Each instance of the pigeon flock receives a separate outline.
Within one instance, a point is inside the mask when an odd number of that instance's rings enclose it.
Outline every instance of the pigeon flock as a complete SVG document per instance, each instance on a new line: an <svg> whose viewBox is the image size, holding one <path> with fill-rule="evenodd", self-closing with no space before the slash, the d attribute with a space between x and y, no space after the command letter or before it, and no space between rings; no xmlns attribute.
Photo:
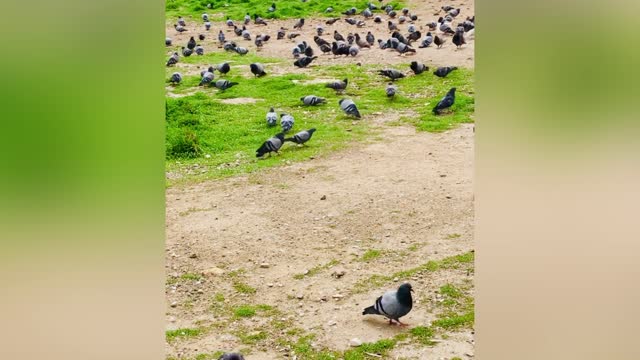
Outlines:
<svg viewBox="0 0 640 360"><path fill-rule="evenodd" d="M296 43L291 52L294 59L293 66L302 69L309 67L322 55L337 57L360 57L377 45L380 49L388 50L401 56L409 56L430 47L442 48L449 40L458 48L465 46L467 39L472 39L475 29L475 16L459 19L460 9L450 5L441 7L438 19L425 22L407 8L395 9L392 4L383 5L381 0L379 6L369 2L365 9L349 8L328 19L314 27L304 18L295 19L289 28L282 25L275 35L275 41L296 41L296 37L305 36L300 32L310 26L314 31L313 42L304 40ZM245 55L250 52L249 48L239 45L239 41L252 41L257 51L269 46L272 36L263 31L268 22L257 13L247 13L240 21L227 17L222 24L223 29L217 29L218 46L225 51ZM228 61L201 71L200 87L216 87L220 91L243 85L223 78L231 69ZM257 157L278 152L284 143L284 134L292 130L294 122L291 113L280 116L282 132L265 141L256 152ZM176 66L182 57L201 56L208 51L196 40L196 36L190 36L188 42L177 51L172 52L166 63L167 67ZM179 33L198 32L197 39L203 41L207 36L200 32L207 33L213 26L207 13L201 15L202 25L188 23L180 16L173 28ZM387 68L378 71L379 75L391 80L385 88L386 96L392 100L401 90L398 82L409 75L397 69ZM387 39L376 38L371 31L358 32L370 21L379 24L385 23L390 35ZM358 119L363 118L355 102L348 98L342 98L337 104L346 115ZM451 89L433 109L433 114L439 115L451 108L455 101L455 89ZM328 27L341 20L355 27L353 32L342 34L335 28L328 39L323 37ZM327 104L327 99L313 95L308 95L299 99L306 106L321 106ZM334 89L339 94L343 93L349 84L349 77L328 83L326 87ZM409 69L415 77L429 71L429 67L417 61L411 61ZM255 77L268 76L264 63L252 63L248 68ZM433 73L436 77L443 78L458 68L452 66L434 68ZM267 115L267 126L276 126L278 118L272 107ZM168 82L175 86L181 83L184 77L180 72L174 72ZM278 4L274 2L262 9L255 9L259 12L274 13L279 11ZM173 38L166 37L165 46L173 46ZM334 7L329 7L324 12L335 13ZM224 26L233 35L227 36Z"/></svg>
<svg viewBox="0 0 640 360"><path fill-rule="evenodd" d="M251 50L240 42L251 42L257 52L269 47L274 41L296 43L287 52L292 58L292 70L312 67L320 59L331 59L365 57L374 49L380 49L393 56L410 57L422 51L436 51L449 43L460 49L475 36L475 16L459 19L460 9L450 5L442 6L436 20L421 19L407 8L395 9L391 4L383 5L381 0L377 6L370 2L364 9L350 8L342 11L329 7L324 11L334 17L318 20L301 18L292 20L289 26L281 26L273 34L266 34L265 27L269 21L258 14L274 14L280 10L277 2L265 3L264 9L256 9L254 14L247 13L241 20L228 17L222 23L212 23L208 14L201 14L202 24L188 24L181 16L173 27L177 33L198 34L190 37L187 43L174 48L174 39L166 36L165 45L174 49L166 62L166 67L174 67L185 57L200 56L217 50L205 48L202 43L211 29L215 32L216 46L226 52L247 55ZM317 129L294 130L295 122L293 114L270 107L266 112L266 128L280 126L277 133L264 141L255 152L257 158L278 154L287 141L299 146L307 146ZM405 282L396 289L385 292L374 301L372 305L363 310L362 315L379 315L388 319L390 324L406 325L399 320L413 310L412 286ZM377 70L377 75L385 80L384 94L391 100L402 92L402 79L412 76L424 76L430 72L430 67L414 59L404 70L389 67ZM247 84L229 81L223 78L232 71L237 71L238 67L231 68L228 61L215 65L209 65L200 72L199 87L211 87L223 91L235 86L250 86L251 79L247 79ZM336 106L348 117L360 120L363 116L354 100L345 96L336 103L313 94L300 97L300 104L305 107ZM442 97L433 108L432 113L437 116L451 110L455 102L456 87L452 87L446 94L433 94ZM347 88L355 86L346 73L342 80L328 81L325 86L343 96ZM254 78L269 76L270 71L263 63L254 62L247 67ZM446 77L458 68L454 66L442 66L431 69L435 81ZM373 32L366 28L372 23L387 27L389 38L376 38ZM353 31L346 33L331 28L337 21L343 21L353 27ZM184 76L179 72L173 72L168 81L173 87L182 83ZM243 354L235 353L224 353L219 360L244 360ZM307 29L313 32L312 38L304 38L309 35Z"/></svg>

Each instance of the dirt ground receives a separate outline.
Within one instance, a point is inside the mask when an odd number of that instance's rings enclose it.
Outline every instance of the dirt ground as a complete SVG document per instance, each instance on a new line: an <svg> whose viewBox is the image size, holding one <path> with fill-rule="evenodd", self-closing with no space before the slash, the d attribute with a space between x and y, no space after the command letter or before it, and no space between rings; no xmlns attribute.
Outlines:
<svg viewBox="0 0 640 360"><path fill-rule="evenodd" d="M209 328L198 336L166 342L167 357L192 358L199 354L228 350L253 349L247 360L290 358L289 349L272 344L268 339L255 346L243 344L241 332L265 327L269 317L234 318L229 309L245 304L266 304L278 308L275 316L290 327L315 335L314 345L337 350L348 350L350 339L356 338L366 343L389 338L407 329L389 325L381 318L361 315L363 308L369 306L385 291L399 284L355 292L353 286L375 274L388 275L426 263L471 251L473 247L473 174L474 140L473 125L465 124L441 134L417 132L412 127L388 125L398 116L375 120L383 138L325 156L252 174L168 189L166 195L166 270L168 279L190 278L185 281L167 281L167 330L187 328ZM472 358L474 350L472 329L450 332L431 347L404 341L392 350L389 359L433 359ZM411 327L430 324L435 318L430 302L439 286L473 280L473 273L445 270L408 279L414 286L414 310L403 319ZM304 39L311 43L318 21L310 20L296 41L275 40L275 31L282 25L290 28L294 21L274 22L257 30L251 25L252 34L270 33L274 38L259 52L261 56L290 58L290 51L294 44ZM420 49L412 58L431 64L473 67L473 40L463 50L456 50L450 38L443 49ZM319 64L407 62L406 58L377 48L363 51L355 58L336 59L332 55L320 57ZM413 1L410 8L420 5L418 25L437 19L436 11L445 1ZM367 32L341 21L325 28L329 34L336 28L344 35L351 31ZM473 1L449 3L462 8L458 20L473 15ZM166 32L177 43L186 43L191 32L177 36L171 26ZM372 248L381 252L381 256L366 262L359 259ZM219 25L215 23L204 46L213 46ZM389 37L385 23L374 27L375 36ZM256 291L241 292L233 285L239 282ZM239 40L240 45L256 50L252 42ZM344 277L331 276L338 271L344 271ZM227 33L227 38L236 39L235 35Z"/></svg>
<svg viewBox="0 0 640 360"><path fill-rule="evenodd" d="M233 33L233 29L222 23L214 23L210 31L206 32L201 20L186 18L188 31L180 34L173 27L173 23L167 22L166 34L173 39L174 44L186 44L190 37L205 33L206 39L198 42L204 47L205 52L209 50L218 51L219 44L217 38L218 30L224 30L226 39L235 41L239 45L249 49L251 53L265 57L282 58L293 61L292 50L298 42L306 41L311 44L319 58L314 64L323 65L346 64L357 62L364 64L396 64L416 60L431 66L453 66L474 68L474 48L475 40L467 38L467 44L459 49L451 42L452 35L443 35L438 28L432 34L441 36L447 40L440 50L433 44L427 48L418 48L420 41L414 43L417 53L401 55L392 50L381 50L377 44L377 39L387 40L391 35L387 28L387 18L385 13L380 24L373 23L373 18L366 20L366 27L360 28L340 20L331 25L326 25L324 18L307 19L301 31L292 29L297 20L269 20L267 25L255 25L252 21L247 27L252 36L252 41L244 40ZM325 30L323 38L329 42L333 41L333 31L336 30L345 37L350 33L359 33L363 39L368 30L376 37L376 44L370 49L364 49L355 57L335 57L331 54L324 55L313 41L317 25L322 25ZM424 36L429 31L426 23L437 20L443 13L440 9L444 4L458 7L462 10L453 23L462 22L468 16L474 16L474 1L415 1L409 1L408 7L412 13L418 15L418 20L414 23ZM281 26L287 29L287 33L296 32L302 34L292 40L284 39L276 41L276 35ZM253 40L258 34L269 34L272 38L258 51ZM179 63L178 68L185 67L186 73L199 73L199 69L190 69L193 65ZM394 21L403 35L407 35L408 22L399 25L396 17ZM285 70L289 72L303 71L291 66ZM242 19L233 19L241 27ZM336 16L346 17L336 10ZM352 18L364 19L361 15Z"/></svg>

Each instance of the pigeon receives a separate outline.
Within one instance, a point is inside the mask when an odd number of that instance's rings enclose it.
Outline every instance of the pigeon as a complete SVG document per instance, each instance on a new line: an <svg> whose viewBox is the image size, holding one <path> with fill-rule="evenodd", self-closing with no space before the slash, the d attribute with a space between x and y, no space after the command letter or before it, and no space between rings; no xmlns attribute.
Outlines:
<svg viewBox="0 0 640 360"><path fill-rule="evenodd" d="M306 56L299 59L294 62L294 65L300 68L304 68L308 66L313 60L317 59L317 56L310 57Z"/></svg>
<svg viewBox="0 0 640 360"><path fill-rule="evenodd" d="M198 45L197 45L195 49L195 52L196 54L201 56L204 55L204 50L202 46Z"/></svg>
<svg viewBox="0 0 640 360"><path fill-rule="evenodd" d="M408 34L407 39L410 45L413 41L416 41L420 39L422 35L422 33L418 30Z"/></svg>
<svg viewBox="0 0 640 360"><path fill-rule="evenodd" d="M165 45L167 46L171 46L172 44L172 39L168 37L166 37L165 41Z"/></svg>
<svg viewBox="0 0 640 360"><path fill-rule="evenodd" d="M272 3L270 7L269 7L267 11L270 12L275 12L276 10L276 4L274 3Z"/></svg>
<svg viewBox="0 0 640 360"><path fill-rule="evenodd" d="M434 71L434 75L435 75L442 78L446 77L449 73L455 70L457 70L457 67L439 67Z"/></svg>
<svg viewBox="0 0 640 360"><path fill-rule="evenodd" d="M249 13L246 13L244 17L244 25L248 25L251 21L251 15L250 17Z"/></svg>
<svg viewBox="0 0 640 360"><path fill-rule="evenodd" d="M236 36L242 36L243 34L243 29L238 28L237 26L234 26L234 32Z"/></svg>
<svg viewBox="0 0 640 360"><path fill-rule="evenodd" d="M442 18L439 19L440 24L439 28L441 32L445 33L446 34L453 34L455 33L453 29L451 27L448 22L444 21L446 20Z"/></svg>
<svg viewBox="0 0 640 360"><path fill-rule="evenodd" d="M431 33L432 32L428 32L419 47L421 48L425 48L430 46L433 41L433 37Z"/></svg>
<svg viewBox="0 0 640 360"><path fill-rule="evenodd" d="M199 34L198 36L200 41L204 41L205 39L205 35L203 34Z"/></svg>
<svg viewBox="0 0 640 360"><path fill-rule="evenodd" d="M452 39L452 42L457 46L455 47L460 48L463 44L467 44L466 43L464 36L464 28L462 27L458 27Z"/></svg>
<svg viewBox="0 0 640 360"><path fill-rule="evenodd" d="M345 44L344 42L340 42L340 45L336 42L332 42L332 46L331 50L333 54L337 56L342 55L348 56L349 54L350 47Z"/></svg>
<svg viewBox="0 0 640 360"><path fill-rule="evenodd" d="M284 139L284 142L293 142L300 145L304 145L306 142L310 140L313 134L316 130L315 128L312 128L308 130L304 130L297 133L292 137Z"/></svg>
<svg viewBox="0 0 640 360"><path fill-rule="evenodd" d="M379 39L377 40L379 45L380 49L384 49L383 50L388 48L388 46L387 42L383 41L382 39Z"/></svg>
<svg viewBox="0 0 640 360"><path fill-rule="evenodd" d="M358 10L354 7L353 7L348 10L342 13L344 15L350 16L355 15L355 14L357 11Z"/></svg>
<svg viewBox="0 0 640 360"><path fill-rule="evenodd" d="M321 97L318 97L314 95L306 95L308 96L301 97L300 100L306 105L313 106L322 104L326 103L326 99Z"/></svg>
<svg viewBox="0 0 640 360"><path fill-rule="evenodd" d="M403 8L402 10L402 14L405 15L405 16L409 14L409 9L407 8Z"/></svg>
<svg viewBox="0 0 640 360"><path fill-rule="evenodd" d="M279 133L264 142L256 152L256 157L261 157L268 153L270 157L272 151L278 153L278 151L281 147L284 141L284 133Z"/></svg>
<svg viewBox="0 0 640 360"><path fill-rule="evenodd" d="M375 38L373 34L369 31L368 32L366 36L366 40L370 45L374 45L375 41Z"/></svg>
<svg viewBox="0 0 640 360"><path fill-rule="evenodd" d="M251 73L255 75L253 76L261 77L267 75L267 74L264 69L264 65L260 63L251 63L250 66Z"/></svg>
<svg viewBox="0 0 640 360"><path fill-rule="evenodd" d="M406 17L402 15L399 17L398 18L398 23L401 24L405 23L406 21Z"/></svg>
<svg viewBox="0 0 640 360"><path fill-rule="evenodd" d="M346 41L344 37L336 30L334 30L334 36L333 36L336 41Z"/></svg>
<svg viewBox="0 0 640 360"><path fill-rule="evenodd" d="M312 57L314 56L313 49L311 47L307 46L304 51L304 54L308 57Z"/></svg>
<svg viewBox="0 0 640 360"><path fill-rule="evenodd" d="M324 32L324 28L320 25L316 25L318 26L316 28L317 36L322 36Z"/></svg>
<svg viewBox="0 0 640 360"><path fill-rule="evenodd" d="M320 50L324 53L328 53L332 50L330 45L326 44L322 44L321 46L320 44Z"/></svg>
<svg viewBox="0 0 640 360"><path fill-rule="evenodd" d="M416 61L412 61L410 65L411 70L413 71L415 75L418 75L424 72L429 70L429 67L421 63L419 63Z"/></svg>
<svg viewBox="0 0 640 360"><path fill-rule="evenodd" d="M230 17L227 17L226 21L226 25L229 27L235 27L235 25L233 21L233 20L230 19Z"/></svg>
<svg viewBox="0 0 640 360"><path fill-rule="evenodd" d="M291 33L286 37L290 40L292 40L297 37L301 35L298 33Z"/></svg>
<svg viewBox="0 0 640 360"><path fill-rule="evenodd" d="M358 33L356 33L355 36L355 41L359 48L370 48L371 46L368 42L362 39Z"/></svg>
<svg viewBox="0 0 640 360"><path fill-rule="evenodd" d="M445 5L447 6L442 6L441 9L446 12L448 12L454 9L454 7L449 5Z"/></svg>
<svg viewBox="0 0 640 360"><path fill-rule="evenodd" d="M351 33L350 32L347 36L346 40L349 45L352 45L355 40L355 36Z"/></svg>
<svg viewBox="0 0 640 360"><path fill-rule="evenodd" d="M351 18L348 18L344 19L344 21L351 25L356 25L357 21L356 19Z"/></svg>
<svg viewBox="0 0 640 360"><path fill-rule="evenodd" d="M368 8L373 11L373 10L377 10L378 8L377 6L370 2L368 4Z"/></svg>
<svg viewBox="0 0 640 360"><path fill-rule="evenodd" d="M396 93L397 89L397 87L392 83L388 83L388 84L385 90L386 92L387 97L394 97Z"/></svg>
<svg viewBox="0 0 640 360"><path fill-rule="evenodd" d="M267 125L270 127L275 126L277 123L278 116L273 107L271 107L269 111L268 113L267 111L266 117Z"/></svg>
<svg viewBox="0 0 640 360"><path fill-rule="evenodd" d="M446 41L446 39L441 39L437 34L434 39L434 44L437 45L438 48L441 48L442 46Z"/></svg>
<svg viewBox="0 0 640 360"><path fill-rule="evenodd" d="M431 22L426 25L428 26L430 31L435 31L437 27L437 23L435 22Z"/></svg>
<svg viewBox="0 0 640 360"><path fill-rule="evenodd" d="M175 23L174 27L176 30L177 31L181 33L187 31L187 29L183 26L176 24Z"/></svg>
<svg viewBox="0 0 640 360"><path fill-rule="evenodd" d="M349 55L353 56L354 58L359 52L359 47L356 45L352 45L354 46L349 47Z"/></svg>
<svg viewBox="0 0 640 360"><path fill-rule="evenodd" d="M397 79L404 78L405 76L404 74L397 70L393 69L386 69L384 70L379 70L379 74L387 77L394 81Z"/></svg>
<svg viewBox="0 0 640 360"><path fill-rule="evenodd" d="M339 18L332 18L328 19L325 23L325 24L330 25L334 24L337 21L341 19Z"/></svg>
<svg viewBox="0 0 640 360"><path fill-rule="evenodd" d="M454 104L455 100L455 93L456 89L457 88L453 87L447 93L438 103L433 109L433 112L435 115L439 115L441 111L450 107Z"/></svg>
<svg viewBox="0 0 640 360"><path fill-rule="evenodd" d="M381 17L380 16L376 16L374 19L374 23L381 23L382 21Z"/></svg>
<svg viewBox="0 0 640 360"><path fill-rule="evenodd" d="M183 27L186 26L186 22L184 20L180 15L177 21L178 25L183 26Z"/></svg>
<svg viewBox="0 0 640 360"><path fill-rule="evenodd" d="M174 52L168 60L166 64L167 67L173 66L173 65L177 64L179 60L179 56L177 52Z"/></svg>
<svg viewBox="0 0 640 360"><path fill-rule="evenodd" d="M235 50L238 54L242 55L246 55L248 53L248 49L247 49L243 47L236 47Z"/></svg>
<svg viewBox="0 0 640 360"><path fill-rule="evenodd" d="M231 41L232 42L225 42L223 46L224 50L227 51L236 51L237 44L236 46L235 42Z"/></svg>
<svg viewBox="0 0 640 360"><path fill-rule="evenodd" d="M202 20L205 21L209 21L209 15L207 13L203 13L202 16Z"/></svg>
<svg viewBox="0 0 640 360"><path fill-rule="evenodd" d="M333 7L329 6L331 7L327 7L324 12L327 13L333 12L334 11Z"/></svg>
<svg viewBox="0 0 640 360"><path fill-rule="evenodd" d="M225 90L239 84L240 83L235 82L231 82L227 80L223 79L219 79L221 80L217 80L214 84L215 87L221 90Z"/></svg>
<svg viewBox="0 0 640 360"><path fill-rule="evenodd" d="M391 11L388 13L389 17L393 19L394 18L395 18L397 14L396 12L392 10L393 11Z"/></svg>
<svg viewBox="0 0 640 360"><path fill-rule="evenodd" d="M249 31L245 29L242 30L242 35L243 39L247 40L251 40L251 35Z"/></svg>
<svg viewBox="0 0 640 360"><path fill-rule="evenodd" d="M283 39L284 38L286 33L285 34L285 30L282 26L277 32L277 35L276 39L279 40Z"/></svg>
<svg viewBox="0 0 640 360"><path fill-rule="evenodd" d="M214 80L214 75L213 73L214 69L213 67L209 67L208 70L204 71L201 73L202 77L201 81L198 86L201 86L209 84Z"/></svg>
<svg viewBox="0 0 640 360"><path fill-rule="evenodd" d="M327 88L331 88L337 91L341 91L345 90L348 84L348 80L346 77L344 80L340 81L336 81L329 83L325 84Z"/></svg>
<svg viewBox="0 0 640 360"><path fill-rule="evenodd" d="M226 74L230 71L230 67L228 63L226 62L222 62L224 63L219 64L216 66L216 70L222 74Z"/></svg>
<svg viewBox="0 0 640 360"><path fill-rule="evenodd" d="M410 46L400 42L396 48L396 49L400 54L409 53L407 52L416 53L416 50Z"/></svg>
<svg viewBox="0 0 640 360"><path fill-rule="evenodd" d="M209 31L211 28L211 23L207 21L204 25L205 25L205 30Z"/></svg>
<svg viewBox="0 0 640 360"><path fill-rule="evenodd" d="M218 34L218 40L220 43L224 43L225 41L225 36L222 30L220 30Z"/></svg>
<svg viewBox="0 0 640 360"><path fill-rule="evenodd" d="M254 14L254 23L257 25L267 25L267 22L262 18L256 14Z"/></svg>
<svg viewBox="0 0 640 360"><path fill-rule="evenodd" d="M284 133L288 132L292 128L294 124L294 120L293 116L290 115L285 113L282 113L280 119L281 127Z"/></svg>
<svg viewBox="0 0 640 360"><path fill-rule="evenodd" d="M315 41L316 45L321 46L324 44L329 45L329 43L325 40L323 39L319 36L314 36L314 43Z"/></svg>
<svg viewBox="0 0 640 360"><path fill-rule="evenodd" d="M305 22L305 20L304 18L300 18L294 25L293 28L296 29L301 29Z"/></svg>
<svg viewBox="0 0 640 360"><path fill-rule="evenodd" d="M388 21L388 30L390 31L394 31L398 29L396 24L391 21Z"/></svg>
<svg viewBox="0 0 640 360"><path fill-rule="evenodd" d="M292 53L293 57L297 59L298 58L300 57L301 51L299 47L297 46L292 49Z"/></svg>
<svg viewBox="0 0 640 360"><path fill-rule="evenodd" d="M416 32L416 28L414 24L410 24L408 27L407 31L410 33L412 33Z"/></svg>
<svg viewBox="0 0 640 360"><path fill-rule="evenodd" d="M460 12L460 8L456 8L458 9L453 9L448 11L448 15L449 15L455 18Z"/></svg>
<svg viewBox="0 0 640 360"><path fill-rule="evenodd" d="M418 16L414 14L413 14L411 15L410 16L410 20L414 22L418 20Z"/></svg>
<svg viewBox="0 0 640 360"><path fill-rule="evenodd" d="M193 51L194 50L188 49L190 48L181 47L182 51L182 54L184 57L188 57L192 55Z"/></svg>
<svg viewBox="0 0 640 360"><path fill-rule="evenodd" d="M411 293L413 291L412 286L408 283L404 283L396 290L391 290L386 292L381 296L377 298L374 305L364 309L363 315L371 314L382 315L389 319L389 324L393 324L394 319L399 325L405 325L398 320L407 314L411 311L413 303Z"/></svg>
<svg viewBox="0 0 640 360"><path fill-rule="evenodd" d="M174 72L171 77L170 80L171 83L174 84L179 84L182 80L182 74L178 72Z"/></svg>
<svg viewBox="0 0 640 360"><path fill-rule="evenodd" d="M373 15L370 8L368 7L364 9L361 14L366 18L369 18L373 16Z"/></svg>
<svg viewBox="0 0 640 360"><path fill-rule="evenodd" d="M339 99L339 104L342 110L348 115L354 116L360 120L361 116L355 104L352 100L344 98L340 100Z"/></svg>

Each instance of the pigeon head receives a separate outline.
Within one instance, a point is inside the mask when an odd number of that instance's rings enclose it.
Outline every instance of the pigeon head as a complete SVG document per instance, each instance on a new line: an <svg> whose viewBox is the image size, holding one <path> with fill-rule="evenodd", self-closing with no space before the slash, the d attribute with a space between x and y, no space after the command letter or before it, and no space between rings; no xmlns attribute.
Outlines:
<svg viewBox="0 0 640 360"><path fill-rule="evenodd" d="M312 128L307 131L309 134L313 134L316 130L315 128Z"/></svg>
<svg viewBox="0 0 640 360"><path fill-rule="evenodd" d="M348 84L348 79L346 78L342 81L346 84Z"/></svg>
<svg viewBox="0 0 640 360"><path fill-rule="evenodd" d="M269 111L270 112L274 112L274 108L272 106Z"/></svg>
<svg viewBox="0 0 640 360"><path fill-rule="evenodd" d="M214 71L215 70L213 66L210 66L208 69L209 72L213 73Z"/></svg>

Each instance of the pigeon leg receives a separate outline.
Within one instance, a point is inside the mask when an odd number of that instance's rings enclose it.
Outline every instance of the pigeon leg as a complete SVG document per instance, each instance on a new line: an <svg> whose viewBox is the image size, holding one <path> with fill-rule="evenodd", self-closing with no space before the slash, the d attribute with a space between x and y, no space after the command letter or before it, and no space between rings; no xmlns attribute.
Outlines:
<svg viewBox="0 0 640 360"><path fill-rule="evenodd" d="M405 327L409 325L408 324L400 322L399 320L396 320L399 326Z"/></svg>
<svg viewBox="0 0 640 360"><path fill-rule="evenodd" d="M389 319L389 325L393 325L393 320L391 319Z"/></svg>

